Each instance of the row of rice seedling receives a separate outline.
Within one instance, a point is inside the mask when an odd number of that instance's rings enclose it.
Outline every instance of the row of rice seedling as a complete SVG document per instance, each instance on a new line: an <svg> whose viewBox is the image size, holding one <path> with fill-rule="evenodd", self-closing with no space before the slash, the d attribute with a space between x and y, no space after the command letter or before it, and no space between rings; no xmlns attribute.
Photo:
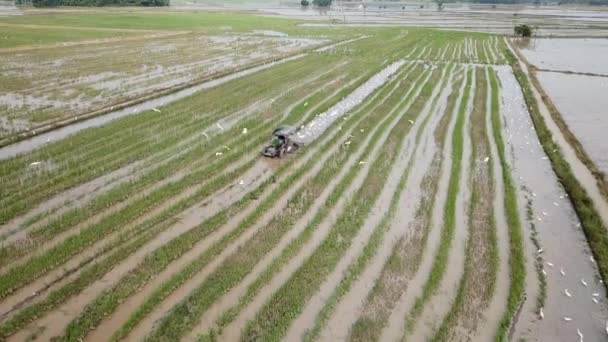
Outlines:
<svg viewBox="0 0 608 342"><path fill-rule="evenodd" d="M504 205L509 233L509 269L510 279L508 300L507 307L498 327L495 339L497 341L501 341L505 339L514 316L521 302L523 296L526 276L525 265L525 257L523 253L523 235L520 215L517 202L517 195L516 188L511 175L511 169L506 156L506 146L502 135L501 126L500 106L499 93L500 89L495 70L490 70L491 105L492 125L494 140L498 150L500 162L503 172L503 179L505 195L505 201Z"/></svg>
<svg viewBox="0 0 608 342"><path fill-rule="evenodd" d="M498 267L498 258L496 232L492 202L494 189L494 183L492 175L492 164L489 160L490 147L485 124L487 89L484 69L476 68L476 87L469 129L472 143L472 150L470 164L471 172L469 176L471 187L471 198L468 210L468 217L469 235L466 247L466 256L464 273L460 281L457 295L447 316L444 320L434 339L440 341L457 338L458 334L474 335L483 321L483 313L490 303L494 292Z"/></svg>
<svg viewBox="0 0 608 342"><path fill-rule="evenodd" d="M416 119L418 113L411 111L404 114L390 131L387 140L382 146L371 163L370 170L362 185L342 212L326 238L310 257L296 272L272 297L256 315L255 319L249 323L243 335L243 340L254 339L278 340L286 333L290 323L303 309L307 299L311 297L321 284L324 279L328 276L349 247L351 241L355 237L384 185L385 180L396 158L398 149L402 140L411 126L408 120ZM433 87L438 80L438 71L431 71L435 75L429 83ZM383 111L389 110L394 104L387 100L383 105ZM419 87L429 81L427 77Z"/></svg>
<svg viewBox="0 0 608 342"><path fill-rule="evenodd" d="M459 102L457 114L451 142L452 150L452 162L450 166L451 172L450 172L446 203L444 209L441 236L440 240L430 273L423 288L421 296L417 298L414 306L407 318L405 323L406 329L411 329L423 310L427 301L431 298L439 286L443 278L456 224L456 203L460 188L460 175L462 171L462 162L464 138L464 128L465 116L467 109L467 104L470 94L472 70L467 71L466 84L462 92Z"/></svg>
<svg viewBox="0 0 608 342"><path fill-rule="evenodd" d="M458 91L453 89L450 84L450 91L441 118L433 132L436 150L432 158L432 163L420 183L421 197L414 215L413 221L408 227L412 233L408 238L402 238L396 242L392 251L374 285L366 297L361 313L351 328L349 339L358 341L379 340L388 320L400 297L407 289L408 282L417 269L422 257L423 248L426 244L431 223L432 210L437 200L437 194L440 172L443 162L443 148L452 112L458 96ZM455 74L451 82L458 83L458 72L452 69Z"/></svg>
<svg viewBox="0 0 608 342"><path fill-rule="evenodd" d="M381 220L375 228L367 243L356 261L352 263L346 272L347 276L342 279L329 298L315 320L314 326L306 336L307 341L317 339L322 330L332 329L333 317L337 320L343 313L335 311L337 305L351 299L344 297L352 288L354 282L358 280L366 269L370 267L371 259L377 255L394 236L389 234L401 225L396 220L396 213L398 208L403 205L403 198L409 179L410 170L414 167L419 168L425 167L418 159L419 155L420 141L423 135L430 137L432 129L425 129L433 116L433 123L438 122L436 110L446 86L449 82L455 66L454 64L441 68L441 75L435 87L431 88L430 84L425 85L413 104L408 110L418 112L423 117L416 119L422 123L416 129L416 133L408 142L413 141L414 146L407 160L407 165L404 170L399 169L399 182L394 189L388 209L384 214Z"/></svg>

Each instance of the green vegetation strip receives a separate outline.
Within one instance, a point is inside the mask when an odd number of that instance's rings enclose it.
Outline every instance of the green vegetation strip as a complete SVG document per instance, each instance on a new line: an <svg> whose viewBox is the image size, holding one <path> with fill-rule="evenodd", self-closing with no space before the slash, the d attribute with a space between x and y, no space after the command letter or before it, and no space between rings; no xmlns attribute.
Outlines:
<svg viewBox="0 0 608 342"><path fill-rule="evenodd" d="M408 110L408 116L413 115L415 116L422 112L425 105L429 100L433 100L428 112L416 133L415 146L411 154L406 167L401 176L391 200L388 210L383 217L380 223L375 227L370 239L364 248L362 253L354 264L352 264L346 272L347 276L343 278L337 288L336 288L315 320L312 330L305 336L304 340L309 341L315 340L327 322L341 298L349 291L353 282L358 278L365 268L372 257L376 254L379 247L384 238L385 232L394 224L393 220L399 203L399 199L404 190L410 170L413 165L412 159L418 148L421 135L435 110L439 98L447 80L444 73L438 85L439 93L433 98L433 90L440 75L438 73L434 73L431 79L431 83L426 83L413 104Z"/></svg>
<svg viewBox="0 0 608 342"><path fill-rule="evenodd" d="M430 274L424 286L421 296L417 298L413 308L405 323L406 331L410 331L418 317L422 312L424 305L437 289L444 275L455 227L455 218L456 202L460 187L460 177L463 151L464 127L465 116L467 109L467 105L471 86L472 72L469 71L467 77L456 119L455 125L452 138L452 158L451 171L448 188L448 193L444 213L444 222L439 245Z"/></svg>
<svg viewBox="0 0 608 342"><path fill-rule="evenodd" d="M386 141L382 146L371 165L368 173L362 184L339 217L326 238L313 254L271 298L257 314L254 320L247 324L242 340L252 340L259 339L267 341L279 340L286 331L290 323L302 310L307 300L311 297L347 250L365 220L382 189L396 158L400 143L411 127L407 119L416 118L416 114L409 113L401 117L397 123L391 130ZM381 134L389 126L387 121L376 134ZM385 109L381 108L380 112L387 112L392 106Z"/></svg>
<svg viewBox="0 0 608 342"><path fill-rule="evenodd" d="M469 235L466 245L466 255L464 272L460 281L456 297L451 306L450 310L433 339L435 341L445 341L454 337L450 335L456 323L466 319L467 324L477 325L481 316L481 310L487 307L494 291L498 267L498 256L496 230L492 201L494 190L494 185L492 177L492 162L484 163L483 158L489 155L490 147L485 124L487 84L483 68L476 68L476 83L472 114L470 119L471 145L472 150L470 161L469 185L471 183L471 197L468 210L468 217ZM461 315L470 315L465 317Z"/></svg>
<svg viewBox="0 0 608 342"><path fill-rule="evenodd" d="M509 251L510 279L508 300L506 310L500 322L495 339L497 341L502 341L506 340L508 331L510 327L512 320L523 298L526 274L522 230L517 201L517 190L511 176L511 169L508 163L506 153L506 148L502 134L500 110L499 87L495 71L491 68L490 73L491 97L491 117L494 139L496 143L503 175L505 208L506 219L509 231Z"/></svg>
<svg viewBox="0 0 608 342"><path fill-rule="evenodd" d="M553 169L562 185L566 191L581 223L588 242L599 269L605 287L608 291L608 232L592 200L571 170L570 166L563 156L559 147L555 142L540 112L529 82L528 78L520 67L515 56L507 50L507 57L514 71L515 76L520 85L537 134L545 153L551 161Z"/></svg>

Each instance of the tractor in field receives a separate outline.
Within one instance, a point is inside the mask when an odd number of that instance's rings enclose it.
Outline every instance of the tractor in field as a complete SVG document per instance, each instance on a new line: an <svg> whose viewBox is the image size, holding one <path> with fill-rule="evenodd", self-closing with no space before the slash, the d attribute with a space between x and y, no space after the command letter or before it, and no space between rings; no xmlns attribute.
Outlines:
<svg viewBox="0 0 608 342"><path fill-rule="evenodd" d="M281 158L287 153L293 152L299 148L299 144L295 142L290 138L296 133L297 130L291 126L285 125L281 125L273 130L272 135L271 143L262 150L262 155L266 157L273 158L277 157Z"/></svg>

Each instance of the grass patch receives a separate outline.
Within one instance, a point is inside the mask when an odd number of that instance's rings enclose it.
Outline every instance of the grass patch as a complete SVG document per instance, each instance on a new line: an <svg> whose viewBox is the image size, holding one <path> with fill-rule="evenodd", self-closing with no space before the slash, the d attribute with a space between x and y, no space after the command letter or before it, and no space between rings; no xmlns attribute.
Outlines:
<svg viewBox="0 0 608 342"><path fill-rule="evenodd" d="M490 73L491 101L491 119L494 139L496 143L502 170L504 189L505 211L509 234L509 256L510 279L508 300L506 310L499 324L495 339L497 341L502 341L506 340L508 331L511 325L512 319L520 305L523 299L526 274L522 230L517 201L517 194L516 187L511 176L511 169L508 163L506 153L506 148L502 134L500 110L499 87L495 71L491 68Z"/></svg>

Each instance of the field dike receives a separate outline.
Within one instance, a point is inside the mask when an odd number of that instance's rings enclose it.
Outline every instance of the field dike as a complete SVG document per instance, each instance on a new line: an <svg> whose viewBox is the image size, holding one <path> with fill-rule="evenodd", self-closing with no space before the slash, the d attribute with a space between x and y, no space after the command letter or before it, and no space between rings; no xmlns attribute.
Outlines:
<svg viewBox="0 0 608 342"><path fill-rule="evenodd" d="M419 190L415 189L413 185L407 184L399 204L410 198L408 194L418 192L422 195L417 205L413 220L408 224L405 232L407 236L396 241L388 260L384 264L378 278L366 297L360 314L350 331L349 339L359 341L377 340L401 294L407 290L408 282L418 265L425 241L428 236L428 230L442 162L442 152L452 107L457 95L454 86L461 71L454 65L444 92L440 98L437 110L441 117L432 133L433 140L429 142L426 135L422 142L422 149L418 149L416 153L423 155L415 157L416 163L427 163L426 159L431 158L432 162L426 171L421 167L411 168L411 175L407 183L416 184L419 177L423 176ZM393 221L395 225L399 222L407 222L405 217L409 212L409 205L406 201L405 210L397 212ZM433 127L435 123L431 122L429 126Z"/></svg>
<svg viewBox="0 0 608 342"><path fill-rule="evenodd" d="M406 228L409 219L413 216L415 202L409 200L420 197L420 183L432 160L433 153L429 151L433 129L425 129L429 126L435 128L440 120L438 102L447 99L446 87L452 75L453 66L447 66L441 69L441 76L437 85L429 95L427 87L424 93L419 95L420 101L416 106L418 109L423 98L427 100L411 129L417 133L409 135L403 143L401 155L391 173L384 191L394 191L387 210L373 229L374 231L363 247L357 246L358 252L356 260L350 264L344 278L341 279L317 317L313 327L306 337L310 340L317 338L321 340L345 340L348 336L351 327L361 313L364 301L396 243L407 234ZM366 225L370 223L374 213L367 218ZM395 185L395 178L400 179ZM382 193L379 201L382 201Z"/></svg>
<svg viewBox="0 0 608 342"><path fill-rule="evenodd" d="M237 339L247 320L251 319L264 303L288 278L311 253L314 249L323 239L332 221L342 209L346 201L361 184L366 173L361 170L349 184L344 181L329 196L317 201L324 204L323 209L314 213L308 212L262 261L256 265L255 269L237 286L211 306L203 315L200 322L191 332L187 339L194 339L197 335L214 330L217 321L217 329L221 334L220 339ZM387 84L386 89L392 88L390 92L377 98L367 102L365 106L359 110L370 112L397 90L402 80L406 80L415 68L410 65L406 74L397 76L391 84ZM373 130L361 132L355 128L344 143L353 144L351 139L356 139L358 135L366 135L366 141L364 147L379 126L375 126ZM363 150L360 150L339 173L337 177L342 179L345 172L353 167L355 162L360 161ZM361 166L364 171L368 166Z"/></svg>
<svg viewBox="0 0 608 342"><path fill-rule="evenodd" d="M448 198L444 215L444 227L436 261L422 296L417 300L410 317L406 321L406 329L411 329L411 335L405 337L414 340L430 339L442 322L437 317L443 318L448 314L451 303L456 299L457 285L464 273L465 264L465 245L470 235L467 217L467 211L471 198L469 178L469 170L466 166L465 162L469 161L471 156L471 141L469 132L470 116L473 105L474 92L476 86L474 69L467 70L467 80L453 135L453 158L452 171L448 188ZM423 310L416 309L420 305L424 305Z"/></svg>

